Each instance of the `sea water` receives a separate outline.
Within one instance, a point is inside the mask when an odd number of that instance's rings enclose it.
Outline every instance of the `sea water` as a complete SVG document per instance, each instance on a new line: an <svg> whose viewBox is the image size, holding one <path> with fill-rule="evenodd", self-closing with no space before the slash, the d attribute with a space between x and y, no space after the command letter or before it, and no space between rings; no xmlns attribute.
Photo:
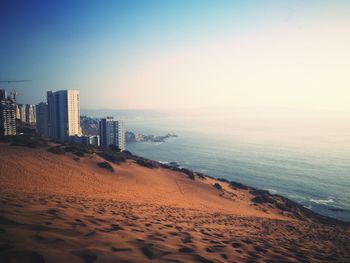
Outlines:
<svg viewBox="0 0 350 263"><path fill-rule="evenodd" d="M169 139L162 143L147 142L127 143L127 149L137 155L163 162L177 162L180 166L201 172L205 174L238 182L285 196L321 214L350 222L350 116L344 113L337 113L324 111L315 112L285 109L203 109L201 110L163 111L121 110L82 110L83 114L94 117L112 116L125 121L126 129L136 133L162 135L169 133L175 133L179 137Z"/></svg>

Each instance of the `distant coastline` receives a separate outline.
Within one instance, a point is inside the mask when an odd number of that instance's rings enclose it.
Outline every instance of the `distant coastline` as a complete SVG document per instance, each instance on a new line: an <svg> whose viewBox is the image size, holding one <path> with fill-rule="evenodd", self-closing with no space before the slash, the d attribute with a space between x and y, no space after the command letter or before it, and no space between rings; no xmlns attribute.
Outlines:
<svg viewBox="0 0 350 263"><path fill-rule="evenodd" d="M169 139L172 138L176 138L179 136L173 133L169 133L164 135L144 134L136 133L132 131L126 131L125 134L125 140L127 143L146 142L156 142L154 143L164 142ZM86 116L80 116L82 132L85 135L99 135L99 129L98 127L99 123L99 119Z"/></svg>

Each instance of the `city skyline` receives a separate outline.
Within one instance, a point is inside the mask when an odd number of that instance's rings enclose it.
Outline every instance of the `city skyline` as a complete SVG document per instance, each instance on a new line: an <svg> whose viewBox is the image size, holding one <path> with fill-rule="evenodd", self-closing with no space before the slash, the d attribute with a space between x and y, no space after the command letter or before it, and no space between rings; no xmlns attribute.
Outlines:
<svg viewBox="0 0 350 263"><path fill-rule="evenodd" d="M20 93L19 102L34 104L44 101L46 90L79 89L83 95L82 109L149 108L163 109L209 107L276 107L322 109L350 112L348 70L350 35L349 3L345 1L292 1L214 1L158 1L112 1L108 2L60 1L47 3L43 1L12 1L0 3L2 21L0 28L7 37L1 44L1 80L22 79L33 79L31 83L4 84L0 86L10 91L14 86Z"/></svg>

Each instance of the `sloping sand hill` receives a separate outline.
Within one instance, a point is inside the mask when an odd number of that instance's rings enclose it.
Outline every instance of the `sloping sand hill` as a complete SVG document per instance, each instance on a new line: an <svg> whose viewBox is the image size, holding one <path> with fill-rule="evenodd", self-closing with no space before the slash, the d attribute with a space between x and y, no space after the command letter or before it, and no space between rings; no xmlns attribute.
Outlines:
<svg viewBox="0 0 350 263"><path fill-rule="evenodd" d="M114 173L98 167L97 163L104 160L93 153L79 159L73 154L58 155L48 152L45 148L33 149L0 143L0 262L329 262L333 261L350 262L350 231L348 226L332 221L322 221L299 208L289 204L278 197L272 197L276 202L259 202L267 196L258 196L249 189L232 188L227 183L208 178L191 180L182 172L161 168L148 168L141 166L130 160L119 165L113 163ZM219 183L223 189L213 187L214 183Z"/></svg>

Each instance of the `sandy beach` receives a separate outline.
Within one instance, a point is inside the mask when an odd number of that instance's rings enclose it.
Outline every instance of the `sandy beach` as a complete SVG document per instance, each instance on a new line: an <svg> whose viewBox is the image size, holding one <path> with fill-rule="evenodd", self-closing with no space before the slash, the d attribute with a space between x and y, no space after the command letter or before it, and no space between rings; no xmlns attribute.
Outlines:
<svg viewBox="0 0 350 263"><path fill-rule="evenodd" d="M228 184L208 177L191 180L185 173L162 168L149 168L141 166L131 159L119 164L112 164L113 172L99 167L97 163L105 161L96 154L88 154L79 158L71 153L59 155L48 152L46 148L30 148L0 143L0 262L350 262L350 229L348 225L333 221L322 220L301 208L290 204L277 196L270 196L274 201L265 202L266 196L259 196L250 189L234 188ZM219 184L222 189L214 187L215 182Z"/></svg>

